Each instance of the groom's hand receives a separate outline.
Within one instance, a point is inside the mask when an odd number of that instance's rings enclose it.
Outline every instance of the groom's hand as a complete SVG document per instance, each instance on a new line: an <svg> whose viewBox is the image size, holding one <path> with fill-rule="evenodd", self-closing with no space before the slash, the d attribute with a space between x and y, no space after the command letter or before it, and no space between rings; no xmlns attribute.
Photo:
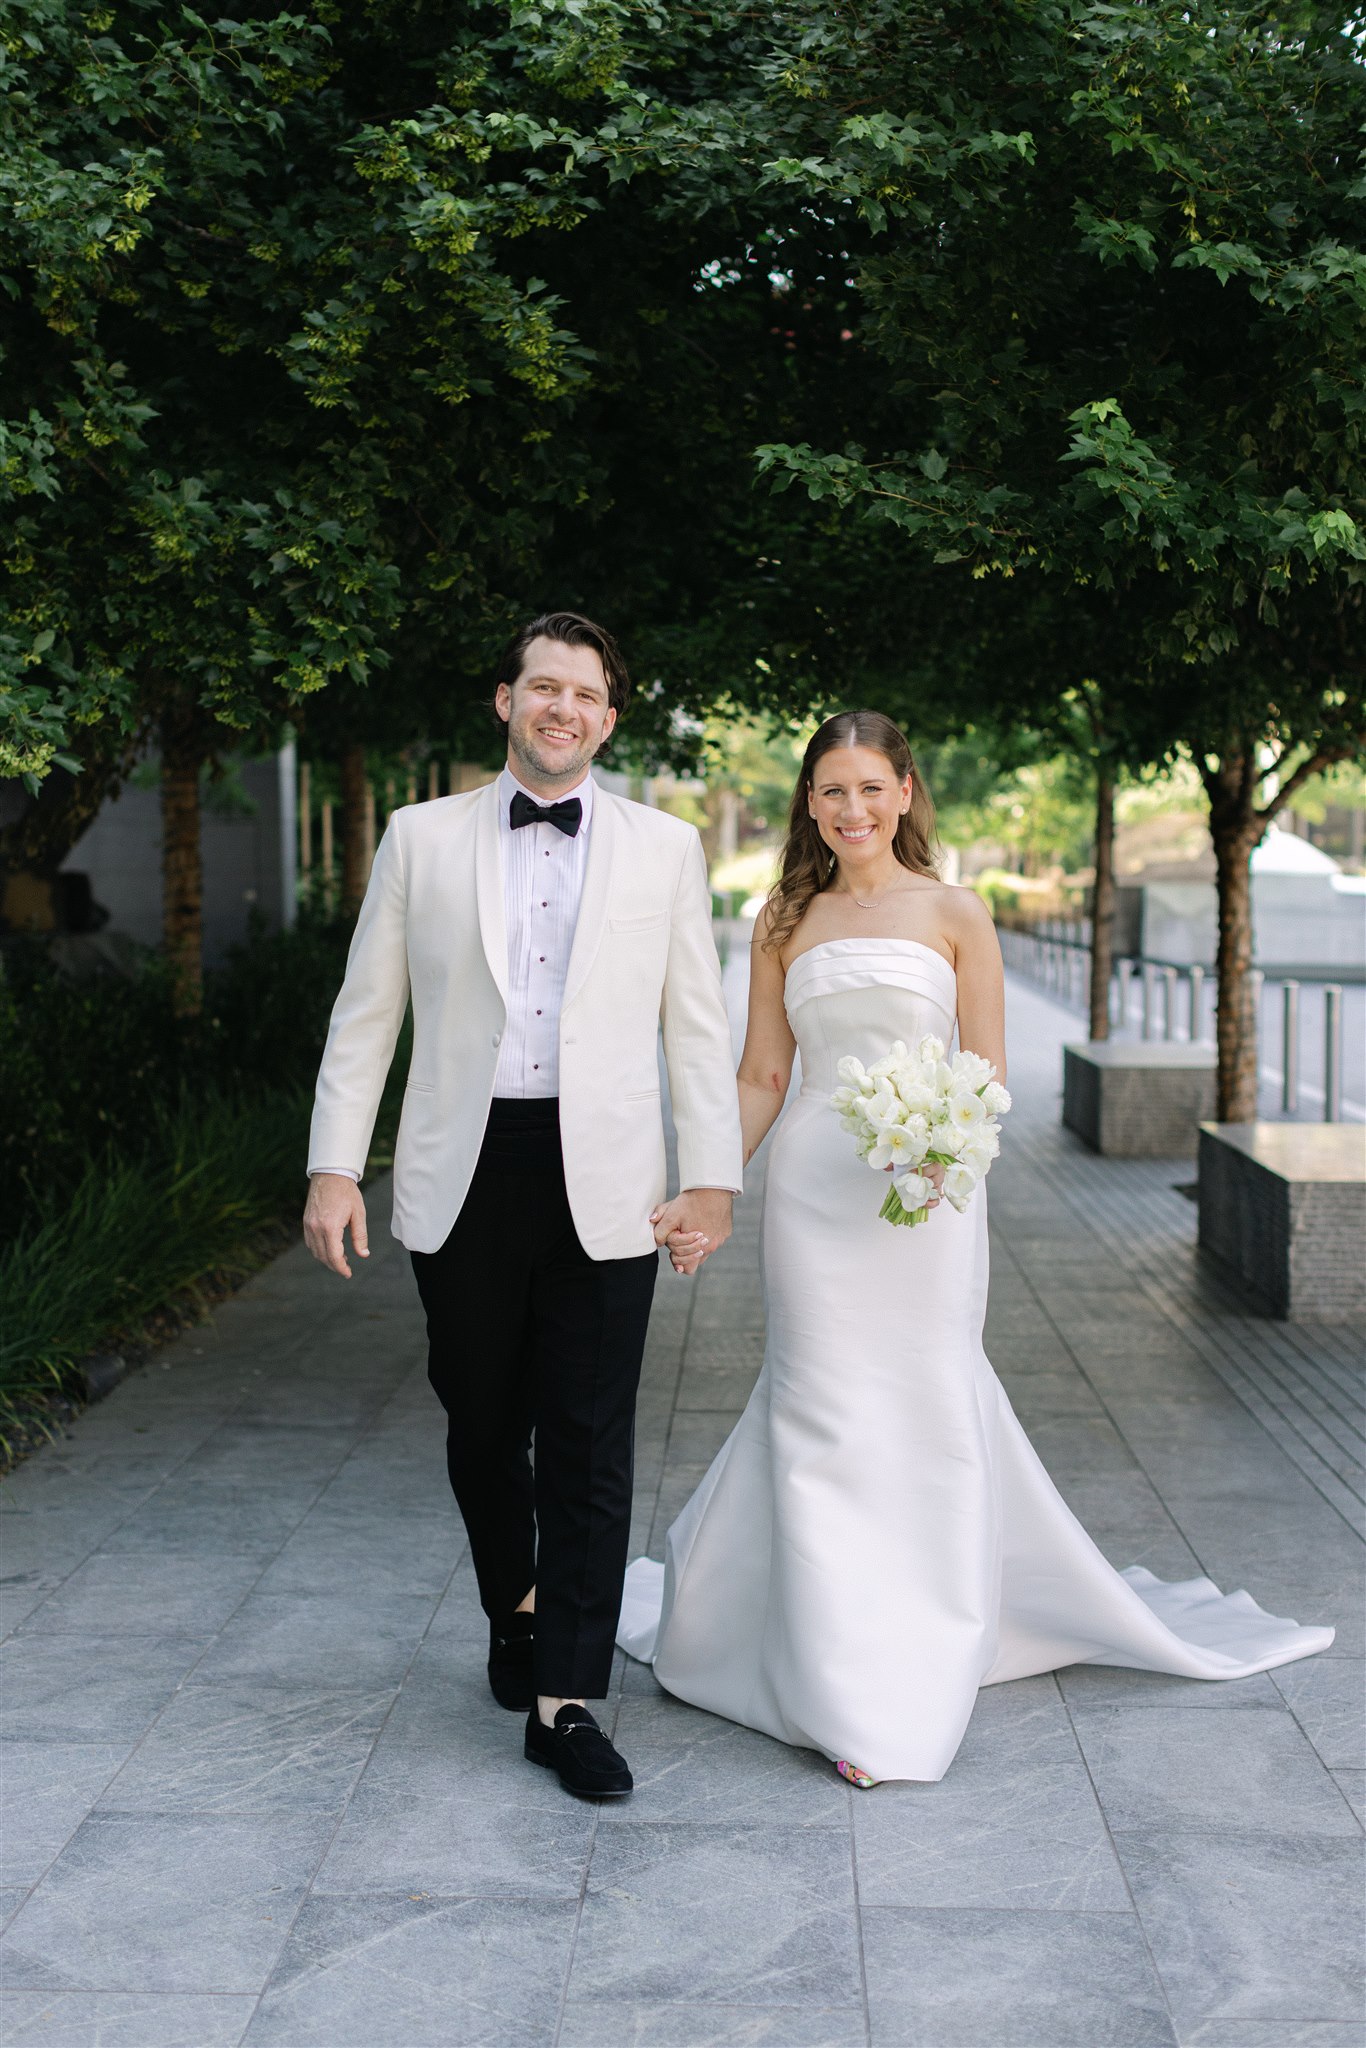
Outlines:
<svg viewBox="0 0 1366 2048"><path fill-rule="evenodd" d="M337 1274L348 1279L353 1276L345 1254L344 1235L350 1229L354 1253L361 1259L369 1256L365 1206L358 1184L345 1175L318 1173L311 1177L303 1221L303 1231L305 1242L313 1257Z"/></svg>
<svg viewBox="0 0 1366 2048"><path fill-rule="evenodd" d="M657 1245L667 1245L675 1271L690 1275L730 1236L732 1224L732 1194L726 1189L694 1188L681 1191L679 1195L652 1212L651 1219Z"/></svg>

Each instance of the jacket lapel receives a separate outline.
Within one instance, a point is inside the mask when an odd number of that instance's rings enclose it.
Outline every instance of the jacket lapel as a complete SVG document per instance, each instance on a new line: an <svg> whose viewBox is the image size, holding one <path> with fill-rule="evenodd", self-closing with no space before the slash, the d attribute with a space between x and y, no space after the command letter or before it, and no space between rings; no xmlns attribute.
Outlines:
<svg viewBox="0 0 1366 2048"><path fill-rule="evenodd" d="M481 938L488 965L506 1007L508 992L508 971L503 869L500 829L500 780L495 780L481 796L476 832L476 897Z"/></svg>
<svg viewBox="0 0 1366 2048"><path fill-rule="evenodd" d="M563 1003L566 1008L582 986L598 950L607 917L614 842L614 800L599 785L595 785L588 851L578 917L568 967Z"/></svg>

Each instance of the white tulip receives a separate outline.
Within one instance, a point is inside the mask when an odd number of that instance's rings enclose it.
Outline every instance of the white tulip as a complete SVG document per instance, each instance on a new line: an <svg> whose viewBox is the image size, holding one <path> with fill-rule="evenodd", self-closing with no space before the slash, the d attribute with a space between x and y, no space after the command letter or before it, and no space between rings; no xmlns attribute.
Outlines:
<svg viewBox="0 0 1366 2048"><path fill-rule="evenodd" d="M893 1125L883 1129L877 1145L869 1156L869 1165L879 1169L892 1168L917 1168L924 1158L925 1146L923 1139L906 1126Z"/></svg>
<svg viewBox="0 0 1366 2048"><path fill-rule="evenodd" d="M879 1084L876 1094L867 1105L866 1113L873 1124L878 1127L884 1124L903 1121L905 1108L888 1080L883 1079Z"/></svg>
<svg viewBox="0 0 1366 2048"><path fill-rule="evenodd" d="M917 1074L914 1079L898 1077L897 1086L899 1097L910 1114L929 1116L933 1110L936 1100L934 1088L928 1080Z"/></svg>
<svg viewBox="0 0 1366 2048"><path fill-rule="evenodd" d="M945 1165L941 1194L957 1212L965 1210L975 1188L999 1153L998 1115L1010 1108L1010 1094L992 1078L995 1069L978 1054L958 1052L948 1061L942 1040L927 1034L912 1055L900 1040L868 1069L850 1055L837 1063L841 1084L829 1099L859 1158L875 1170L892 1174L892 1187L882 1213L896 1224L923 1217L935 1192L922 1167L930 1156Z"/></svg>

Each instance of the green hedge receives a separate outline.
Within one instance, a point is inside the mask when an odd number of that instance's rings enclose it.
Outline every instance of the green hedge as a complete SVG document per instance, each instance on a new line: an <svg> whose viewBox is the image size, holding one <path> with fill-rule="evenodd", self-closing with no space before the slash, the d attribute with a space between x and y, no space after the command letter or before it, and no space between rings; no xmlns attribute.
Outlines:
<svg viewBox="0 0 1366 2048"><path fill-rule="evenodd" d="M174 1016L169 979L158 956L149 955L130 977L101 972L77 981L57 970L46 947L35 941L6 946L0 984L0 1183L9 1191L0 1220L0 1243L29 1226L55 1196L74 1194L88 1166L103 1157L132 1158L165 1142L165 1111L183 1097L311 1087L349 943L349 927L342 922L305 919L295 931L273 934L258 931L207 979L203 1015L191 1021Z"/></svg>
<svg viewBox="0 0 1366 2048"><path fill-rule="evenodd" d="M176 1020L166 977L154 958L129 980L108 975L75 984L59 973L37 945L7 949L0 999L0 1166L9 1195L0 1236L0 1437L34 1414L80 1359L129 1331L172 1296L212 1275L247 1270L262 1226L300 1213L312 1085L350 935L339 923L305 923L297 932L255 937L209 980L202 1019ZM401 1047L376 1131L376 1156L391 1148L406 1062Z"/></svg>

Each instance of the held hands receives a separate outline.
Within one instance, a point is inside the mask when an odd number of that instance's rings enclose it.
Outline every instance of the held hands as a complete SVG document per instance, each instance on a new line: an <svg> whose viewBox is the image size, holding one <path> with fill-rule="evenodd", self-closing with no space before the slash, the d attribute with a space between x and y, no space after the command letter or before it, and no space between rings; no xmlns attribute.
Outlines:
<svg viewBox="0 0 1366 2048"><path fill-rule="evenodd" d="M657 1245L667 1245L674 1271L690 1276L696 1272L705 1259L725 1242L731 1232L732 1196L728 1190L695 1188L685 1190L653 1211L650 1218Z"/></svg>
<svg viewBox="0 0 1366 2048"><path fill-rule="evenodd" d="M363 1259L369 1256L365 1206L358 1184L345 1175L319 1173L311 1177L303 1221L304 1240L313 1257L339 1275L349 1279L353 1272L345 1256L344 1235L349 1227L354 1255Z"/></svg>

